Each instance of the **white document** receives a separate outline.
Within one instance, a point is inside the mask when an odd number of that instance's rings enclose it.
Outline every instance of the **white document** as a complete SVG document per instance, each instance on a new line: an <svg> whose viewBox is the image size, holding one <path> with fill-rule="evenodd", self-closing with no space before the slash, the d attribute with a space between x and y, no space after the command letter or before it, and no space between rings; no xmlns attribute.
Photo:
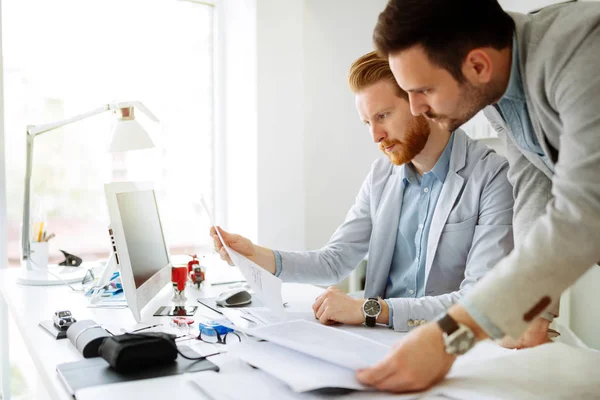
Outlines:
<svg viewBox="0 0 600 400"><path fill-rule="evenodd" d="M321 398L311 394L305 393L301 394L292 392L285 384L262 371L258 370L228 373L218 373L214 371L209 371L192 374L189 374L189 380L198 387L200 391L211 399L218 400L228 400L251 399L271 400L292 399L307 400Z"/></svg>
<svg viewBox="0 0 600 400"><path fill-rule="evenodd" d="M205 201L201 196L201 202L206 211L209 216L211 223L215 228L220 239L234 264L238 267L257 297L274 313L277 321L282 321L286 319L281 292L282 284L282 280L276 277L272 274L240 254L226 245L216 224L212 213Z"/></svg>
<svg viewBox="0 0 600 400"><path fill-rule="evenodd" d="M253 342L247 341L233 348L229 353L258 368L289 385L294 392L302 392L325 388L344 388L358 390L368 389L356 380L354 371L348 368L338 366L329 362L268 342Z"/></svg>
<svg viewBox="0 0 600 400"><path fill-rule="evenodd" d="M348 332L316 323L303 320L295 320L246 330L246 333L279 345L352 370L356 370L372 366L384 358L391 348L373 340Z"/></svg>
<svg viewBox="0 0 600 400"><path fill-rule="evenodd" d="M558 343L551 343L524 350L508 351L505 355L501 355L499 350L479 345L468 353L475 352L482 352L471 360L459 363L452 368L446 379L426 393L431 394L441 394L452 398L463 399L477 398L482 400L519 399L585 399L600 398L600 352L576 348Z"/></svg>

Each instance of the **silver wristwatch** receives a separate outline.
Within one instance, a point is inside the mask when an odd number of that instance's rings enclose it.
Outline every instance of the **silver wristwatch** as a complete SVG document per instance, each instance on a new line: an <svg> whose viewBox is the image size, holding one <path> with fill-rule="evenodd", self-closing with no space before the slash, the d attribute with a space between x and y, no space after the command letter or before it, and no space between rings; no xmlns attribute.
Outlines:
<svg viewBox="0 0 600 400"><path fill-rule="evenodd" d="M442 330L443 332L443 338L445 345L445 350L448 354L455 355L462 355L474 347L476 340L475 336L472 330L468 327L455 321L450 315L446 313L440 316L436 321Z"/></svg>
<svg viewBox="0 0 600 400"><path fill-rule="evenodd" d="M363 304L363 313L365 317L365 325L372 327L376 325L377 318L381 312L382 308L377 298L368 298Z"/></svg>

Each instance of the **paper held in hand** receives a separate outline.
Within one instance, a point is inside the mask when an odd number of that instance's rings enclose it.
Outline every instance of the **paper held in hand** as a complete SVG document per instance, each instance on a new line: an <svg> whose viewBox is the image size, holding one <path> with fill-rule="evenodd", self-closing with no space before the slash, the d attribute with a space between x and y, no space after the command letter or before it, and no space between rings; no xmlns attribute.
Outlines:
<svg viewBox="0 0 600 400"><path fill-rule="evenodd" d="M214 219L212 212L206 203L203 197L201 197L201 202L210 219L211 225L215 227L218 235L233 263L238 267L250 286L256 296L260 299L262 303L277 315L282 321L286 319L281 292L282 284L282 280L276 277L267 271L229 247L223 239Z"/></svg>

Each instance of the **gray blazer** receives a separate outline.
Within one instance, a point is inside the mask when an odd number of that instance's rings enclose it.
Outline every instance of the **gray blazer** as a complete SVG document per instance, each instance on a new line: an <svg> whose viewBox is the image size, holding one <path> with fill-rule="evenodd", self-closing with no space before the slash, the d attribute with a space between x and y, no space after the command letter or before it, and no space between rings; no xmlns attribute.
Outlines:
<svg viewBox="0 0 600 400"><path fill-rule="evenodd" d="M512 133L493 107L486 108L485 113L496 130L507 137L510 182L515 186L515 250L506 258L472 290L468 297L469 301L505 333L516 338L527 328L529 322L546 310L555 307L563 291L600 259L600 4L583 2L549 7L533 15L510 13L515 22L521 72L527 105L535 133L544 152L554 164L554 175L537 155L518 148L512 139Z"/></svg>
<svg viewBox="0 0 600 400"><path fill-rule="evenodd" d="M426 256L425 297L391 299L394 310L394 329L407 332L409 320L431 320L454 303L513 248L512 215L513 200L511 187L506 177L508 162L485 145L470 139L458 129L455 133L448 174L442 188L432 219ZM392 165L386 157L376 160L343 224L338 228L326 246L317 251L297 252L280 252L282 259L281 279L288 281L333 284L345 278L368 253L365 295L369 297L384 296L395 244L402 203L404 168Z"/></svg>

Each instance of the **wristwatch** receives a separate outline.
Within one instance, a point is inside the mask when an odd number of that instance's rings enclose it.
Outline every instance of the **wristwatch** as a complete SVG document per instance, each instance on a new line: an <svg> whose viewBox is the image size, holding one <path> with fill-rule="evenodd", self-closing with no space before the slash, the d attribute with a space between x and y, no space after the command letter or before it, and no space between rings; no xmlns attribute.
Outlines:
<svg viewBox="0 0 600 400"><path fill-rule="evenodd" d="M365 322L366 326L372 327L376 325L377 318L381 312L382 307L377 298L368 298L363 304L363 313L365 317Z"/></svg>
<svg viewBox="0 0 600 400"><path fill-rule="evenodd" d="M476 339L472 330L468 327L455 321L447 312L438 317L436 321L442 330L443 332L443 338L445 345L445 350L448 354L455 355L462 355L471 349L476 344Z"/></svg>

